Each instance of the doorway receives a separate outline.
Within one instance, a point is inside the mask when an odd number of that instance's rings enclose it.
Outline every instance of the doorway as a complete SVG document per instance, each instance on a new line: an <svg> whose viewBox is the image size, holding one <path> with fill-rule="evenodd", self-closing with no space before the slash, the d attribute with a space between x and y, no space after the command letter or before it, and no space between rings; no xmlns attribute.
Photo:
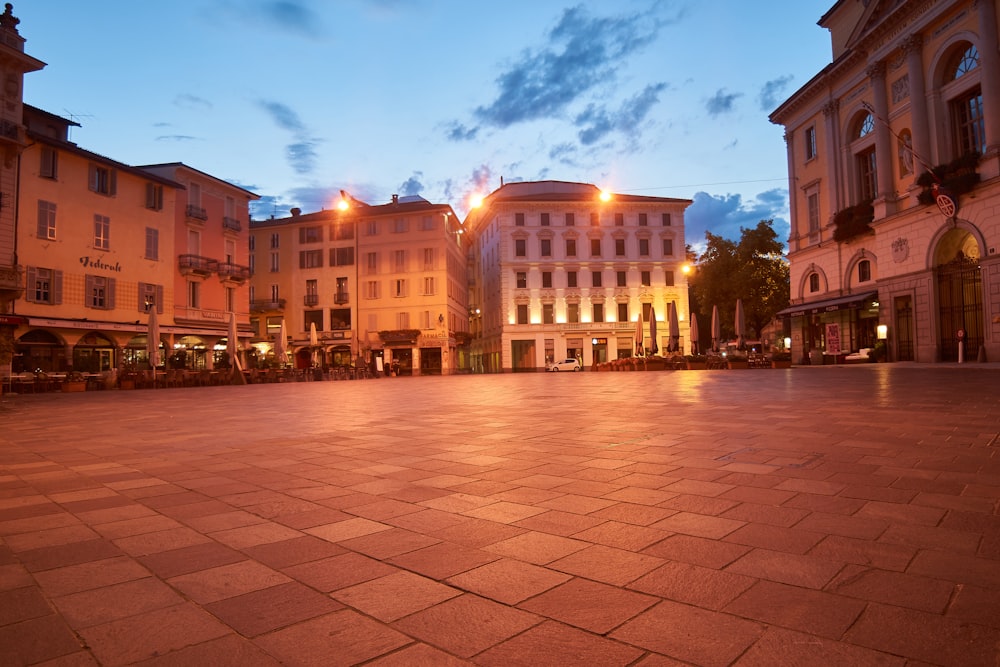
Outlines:
<svg viewBox="0 0 1000 667"><path fill-rule="evenodd" d="M984 341L982 282L979 247L974 237L965 230L953 228L942 238L937 250L936 278L939 308L938 323L940 357L942 361L957 361L959 344L958 333L961 329L964 333L965 356L975 355Z"/></svg>

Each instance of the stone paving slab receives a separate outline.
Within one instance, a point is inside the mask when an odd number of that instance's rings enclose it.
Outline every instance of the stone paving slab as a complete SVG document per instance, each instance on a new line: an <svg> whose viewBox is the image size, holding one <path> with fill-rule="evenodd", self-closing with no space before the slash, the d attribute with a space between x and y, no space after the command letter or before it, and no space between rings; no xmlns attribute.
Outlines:
<svg viewBox="0 0 1000 667"><path fill-rule="evenodd" d="M992 365L945 367L898 364L751 371L545 374L433 377L0 397L0 665L740 665L1000 666L1000 371Z"/></svg>

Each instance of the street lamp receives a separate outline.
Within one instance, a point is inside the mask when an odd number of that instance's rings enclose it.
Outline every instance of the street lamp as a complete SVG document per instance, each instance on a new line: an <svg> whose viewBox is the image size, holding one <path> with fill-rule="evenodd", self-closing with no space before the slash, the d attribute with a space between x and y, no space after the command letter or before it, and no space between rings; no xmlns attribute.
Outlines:
<svg viewBox="0 0 1000 667"><path fill-rule="evenodd" d="M879 324L876 328L877 339L884 344L886 361L889 362L888 335L888 326L885 324Z"/></svg>

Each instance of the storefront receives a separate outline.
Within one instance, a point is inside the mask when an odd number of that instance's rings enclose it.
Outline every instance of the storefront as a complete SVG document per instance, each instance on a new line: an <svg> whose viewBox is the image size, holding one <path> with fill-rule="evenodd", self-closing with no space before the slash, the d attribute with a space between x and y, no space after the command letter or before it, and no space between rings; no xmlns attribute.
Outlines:
<svg viewBox="0 0 1000 667"><path fill-rule="evenodd" d="M859 294L791 306L779 312L776 316L790 319L791 347L794 361L799 364L833 363L849 353L864 348L876 347L879 305L877 292L872 291Z"/></svg>

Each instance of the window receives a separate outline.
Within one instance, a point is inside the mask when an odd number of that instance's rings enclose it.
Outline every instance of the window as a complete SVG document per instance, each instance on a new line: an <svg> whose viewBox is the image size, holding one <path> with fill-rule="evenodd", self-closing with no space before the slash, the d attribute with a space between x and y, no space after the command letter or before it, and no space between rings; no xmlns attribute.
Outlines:
<svg viewBox="0 0 1000 667"><path fill-rule="evenodd" d="M45 268L27 266L26 271L26 282L25 299L30 302L42 304L59 305L61 301L62 271Z"/></svg>
<svg viewBox="0 0 1000 667"><path fill-rule="evenodd" d="M330 258L329 266L348 266L354 264L354 247L342 247L340 248L331 248L329 252Z"/></svg>
<svg viewBox="0 0 1000 667"><path fill-rule="evenodd" d="M529 324L528 313L528 304L518 304L516 310L517 324Z"/></svg>
<svg viewBox="0 0 1000 667"><path fill-rule="evenodd" d="M820 291L820 283L819 276L816 272L809 275L809 291L813 293Z"/></svg>
<svg viewBox="0 0 1000 667"><path fill-rule="evenodd" d="M640 281L642 286L651 286L651 271L645 270L640 272Z"/></svg>
<svg viewBox="0 0 1000 667"><path fill-rule="evenodd" d="M515 226L525 226L525 213L515 213Z"/></svg>
<svg viewBox="0 0 1000 667"><path fill-rule="evenodd" d="M56 179L58 175L58 153L56 149L48 146L42 146L41 152L40 163L39 176L45 178L52 179Z"/></svg>
<svg viewBox="0 0 1000 667"><path fill-rule="evenodd" d="M306 297L318 297L318 281L315 279L310 279L306 281Z"/></svg>
<svg viewBox="0 0 1000 667"><path fill-rule="evenodd" d="M526 243L525 239L515 239L515 257L526 257Z"/></svg>
<svg viewBox="0 0 1000 667"><path fill-rule="evenodd" d="M407 296L407 279L397 279L393 281L393 296L398 298L402 298Z"/></svg>
<svg viewBox="0 0 1000 667"><path fill-rule="evenodd" d="M270 255L270 266L269 268L270 272L275 273L279 272L280 268L279 263L279 254L271 252Z"/></svg>
<svg viewBox="0 0 1000 667"><path fill-rule="evenodd" d="M627 287L627 271L616 271L616 287Z"/></svg>
<svg viewBox="0 0 1000 667"><path fill-rule="evenodd" d="M540 213L540 226L550 226L550 213Z"/></svg>
<svg viewBox="0 0 1000 667"><path fill-rule="evenodd" d="M675 285L675 278L673 270L665 270L665 286L671 287Z"/></svg>
<svg viewBox="0 0 1000 667"><path fill-rule="evenodd" d="M624 213L614 213L614 225L618 227L624 226Z"/></svg>
<svg viewBox="0 0 1000 667"><path fill-rule="evenodd" d="M280 300L279 297L279 285L275 284L270 285L271 301L272 303L276 303Z"/></svg>
<svg viewBox="0 0 1000 667"><path fill-rule="evenodd" d="M663 257L672 257L674 253L673 239L663 239Z"/></svg>
<svg viewBox="0 0 1000 667"><path fill-rule="evenodd" d="M593 317L593 322L605 322L604 309L604 304L598 303L592 305Z"/></svg>
<svg viewBox="0 0 1000 667"><path fill-rule="evenodd" d="M144 258L150 260L158 260L158 229L147 227L145 230L145 251Z"/></svg>
<svg viewBox="0 0 1000 667"><path fill-rule="evenodd" d="M576 246L576 239L566 239L566 257L576 257L577 253Z"/></svg>
<svg viewBox="0 0 1000 667"><path fill-rule="evenodd" d="M643 257L648 257L650 253L649 248L649 239L641 238L639 241L639 255Z"/></svg>
<svg viewBox="0 0 1000 667"><path fill-rule="evenodd" d="M252 234L248 238L248 248L250 252L254 252L256 243L255 242L256 236Z"/></svg>
<svg viewBox="0 0 1000 667"><path fill-rule="evenodd" d="M376 299L380 298L379 281L367 281L365 294L367 299Z"/></svg>
<svg viewBox="0 0 1000 667"><path fill-rule="evenodd" d="M816 135L816 131L814 126L811 126L806 129L804 134L805 146L805 157L806 161L811 160L817 156Z"/></svg>
<svg viewBox="0 0 1000 667"><path fill-rule="evenodd" d="M617 303L617 318L619 322L629 322L628 313L628 303Z"/></svg>
<svg viewBox="0 0 1000 667"><path fill-rule="evenodd" d="M393 233L406 233L408 230L408 223L407 219L403 218L396 218L393 222Z"/></svg>
<svg viewBox="0 0 1000 667"><path fill-rule="evenodd" d="M304 325L306 330L310 329L311 325L315 325L315 328L319 331L323 330L323 310L303 310L304 319Z"/></svg>
<svg viewBox="0 0 1000 667"><path fill-rule="evenodd" d="M602 271L592 271L592 287L602 287Z"/></svg>
<svg viewBox="0 0 1000 667"><path fill-rule="evenodd" d="M811 242L819 242L820 223L819 200L819 196L818 192L812 192L807 197L807 201L808 231Z"/></svg>
<svg viewBox="0 0 1000 667"><path fill-rule="evenodd" d="M435 255L434 248L423 248L423 262L424 270L433 270L435 262Z"/></svg>
<svg viewBox="0 0 1000 667"><path fill-rule="evenodd" d="M346 222L341 222L331 226L331 232L330 236L331 240L350 240L354 238L354 225Z"/></svg>
<svg viewBox="0 0 1000 667"><path fill-rule="evenodd" d="M601 254L601 243L600 239L591 239L591 256L599 257Z"/></svg>
<svg viewBox="0 0 1000 667"><path fill-rule="evenodd" d="M672 226L672 221L670 213L662 213L662 226L667 227Z"/></svg>
<svg viewBox="0 0 1000 667"><path fill-rule="evenodd" d="M200 308L200 284L195 281L187 281L187 306L190 308ZM277 294L277 285L272 285L272 294ZM277 297L273 297L273 303L278 301Z"/></svg>
<svg viewBox="0 0 1000 667"><path fill-rule="evenodd" d="M116 195L116 171L107 167L91 164L89 168L89 189L93 192L104 195L111 196Z"/></svg>
<svg viewBox="0 0 1000 667"><path fill-rule="evenodd" d="M422 216L420 226L421 231L431 231L435 228L433 216ZM449 214L445 214L446 220Z"/></svg>
<svg viewBox="0 0 1000 667"><path fill-rule="evenodd" d="M424 277L423 282L423 295L435 295L435 281L434 277Z"/></svg>
<svg viewBox="0 0 1000 667"><path fill-rule="evenodd" d="M522 289L527 288L527 272L516 272L516 287Z"/></svg>
<svg viewBox="0 0 1000 667"><path fill-rule="evenodd" d="M98 309L109 310L114 308L115 287L115 280L104 276L88 275L85 278L85 305L90 308Z"/></svg>
<svg viewBox="0 0 1000 667"><path fill-rule="evenodd" d="M314 250L300 251L299 255L300 261L300 269L321 268L323 265L323 251L319 249Z"/></svg>
<svg viewBox="0 0 1000 667"><path fill-rule="evenodd" d="M252 254L248 256L248 267L251 274L256 272L255 265L256 267L255 255Z"/></svg>
<svg viewBox="0 0 1000 667"><path fill-rule="evenodd" d="M336 284L335 303L340 304L345 303L349 300L348 283L348 277L336 277Z"/></svg>
<svg viewBox="0 0 1000 667"><path fill-rule="evenodd" d="M638 225L643 227L648 226L648 215L645 213L639 213L638 216Z"/></svg>
<svg viewBox="0 0 1000 667"><path fill-rule="evenodd" d="M152 210L162 210L163 206L163 186L158 184L151 183L147 183L146 187L145 208Z"/></svg>
<svg viewBox="0 0 1000 667"><path fill-rule="evenodd" d="M270 236L270 249L278 249L280 241L280 235L277 233L272 233Z"/></svg>
<svg viewBox="0 0 1000 667"><path fill-rule="evenodd" d="M329 328L332 330L343 330L351 328L352 320L352 312L350 308L335 308L329 310L330 322Z"/></svg>
<svg viewBox="0 0 1000 667"><path fill-rule="evenodd" d="M377 254L376 252L370 252L366 254L366 273L370 275L372 274L376 274L378 269Z"/></svg>
<svg viewBox="0 0 1000 667"><path fill-rule="evenodd" d="M590 212L590 222L591 226L599 226L600 224L599 214L596 212Z"/></svg>
<svg viewBox="0 0 1000 667"><path fill-rule="evenodd" d="M406 251L402 249L398 249L393 252L393 261L394 271L401 272L406 270Z"/></svg>
<svg viewBox="0 0 1000 667"><path fill-rule="evenodd" d="M981 90L978 85L975 89L951 101L952 117L953 118L956 156L960 156L969 153L986 154L985 122L983 112L983 102Z"/></svg>
<svg viewBox="0 0 1000 667"><path fill-rule="evenodd" d="M554 305L550 303L542 304L542 320L543 324L554 324Z"/></svg>
<svg viewBox="0 0 1000 667"><path fill-rule="evenodd" d="M396 315L396 323L398 329L410 329L410 314L407 312L398 312Z"/></svg>
<svg viewBox="0 0 1000 667"><path fill-rule="evenodd" d="M577 271L567 271L567 287L574 288L578 287L578 275Z"/></svg>
<svg viewBox="0 0 1000 667"><path fill-rule="evenodd" d="M311 226L309 227L303 227L299 228L299 242L302 244L322 242L323 238L323 228L320 226Z"/></svg>
<svg viewBox="0 0 1000 667"><path fill-rule="evenodd" d="M155 308L157 313L164 313L163 300L163 286L149 283L138 282L138 311L144 313L148 313L151 308Z"/></svg>
<svg viewBox="0 0 1000 667"><path fill-rule="evenodd" d="M855 158L857 170L859 202L867 202L875 199L877 191L876 156L875 147L872 146L856 154Z"/></svg>
<svg viewBox="0 0 1000 667"><path fill-rule="evenodd" d="M866 282L871 280L871 264L869 260L861 260L858 264L858 282Z"/></svg>
<svg viewBox="0 0 1000 667"><path fill-rule="evenodd" d="M551 239L540 239L540 253L542 257L551 257Z"/></svg>
<svg viewBox="0 0 1000 667"><path fill-rule="evenodd" d="M110 219L106 216L95 214L94 219L94 248L101 250L110 250Z"/></svg>
<svg viewBox="0 0 1000 667"><path fill-rule="evenodd" d="M38 205L38 217L36 234L39 239L50 240L56 239L56 203L39 200Z"/></svg>
<svg viewBox="0 0 1000 667"><path fill-rule="evenodd" d="M433 328L432 319L432 315L430 311L426 310L420 312L420 329L429 329Z"/></svg>
<svg viewBox="0 0 1000 667"><path fill-rule="evenodd" d="M621 257L625 256L625 239L615 239L615 252L616 256Z"/></svg>
<svg viewBox="0 0 1000 667"><path fill-rule="evenodd" d="M542 271L542 288L553 288L552 272L550 271Z"/></svg>
<svg viewBox="0 0 1000 667"><path fill-rule="evenodd" d="M378 235L378 222L374 220L366 221L366 236L374 236Z"/></svg>
<svg viewBox="0 0 1000 667"><path fill-rule="evenodd" d="M575 225L575 214L571 212L565 213L565 226L571 227Z"/></svg>
<svg viewBox="0 0 1000 667"><path fill-rule="evenodd" d="M567 306L567 321L570 323L580 323L580 305L577 303L568 303Z"/></svg>

